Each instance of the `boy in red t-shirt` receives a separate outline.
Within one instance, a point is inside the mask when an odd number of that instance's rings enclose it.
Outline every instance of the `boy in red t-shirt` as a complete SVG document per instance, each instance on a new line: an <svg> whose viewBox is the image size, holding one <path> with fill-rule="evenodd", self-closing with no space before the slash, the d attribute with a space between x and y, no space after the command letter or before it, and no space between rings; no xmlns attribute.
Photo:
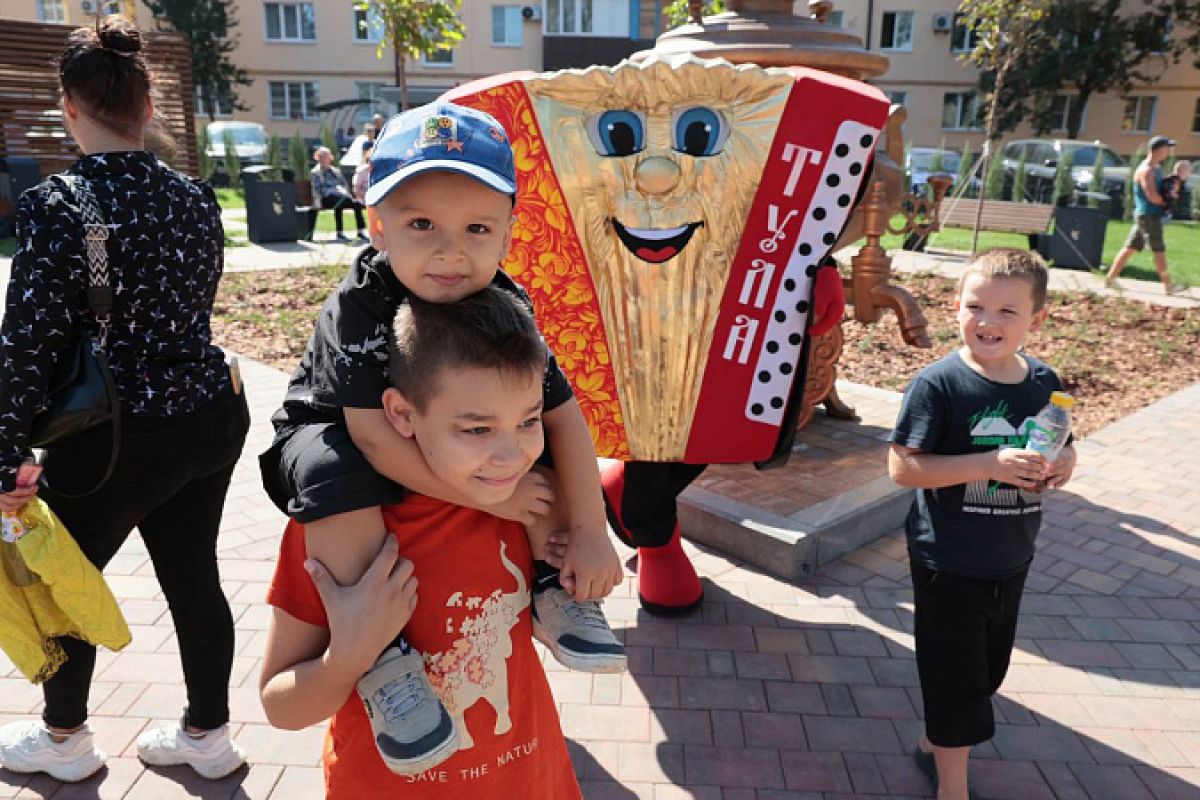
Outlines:
<svg viewBox="0 0 1200 800"><path fill-rule="evenodd" d="M275 607L262 669L260 694L269 720L280 728L299 729L333 716L324 745L326 796L332 798L425 797L443 800L513 797L570 800L581 798L546 678L533 645L529 608L532 559L530 540L521 524L425 496L413 495L383 511L390 536L366 573L355 585L339 586L320 563L307 559L303 526L289 522L267 600ZM548 354L527 308L505 291L490 287L457 302L432 304L411 297L397 314L390 371L393 385L382 396L387 419L399 434L414 439L435 476L484 507L505 501L542 451L542 381ZM356 684L400 630L423 656L430 681L457 728L458 751L434 768L408 777L393 773L379 757L367 713L355 692ZM401 715L430 704L417 697L397 697L394 706L374 709L372 713ZM561 560L562 542L549 555Z"/></svg>

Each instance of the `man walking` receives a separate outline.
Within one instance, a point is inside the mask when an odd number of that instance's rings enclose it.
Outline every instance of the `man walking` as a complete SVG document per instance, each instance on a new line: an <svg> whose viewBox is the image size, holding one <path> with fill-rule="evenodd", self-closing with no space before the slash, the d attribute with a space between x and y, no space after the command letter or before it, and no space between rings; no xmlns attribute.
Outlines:
<svg viewBox="0 0 1200 800"><path fill-rule="evenodd" d="M1152 252L1155 268L1168 294L1180 291L1187 287L1170 282L1163 237L1163 217L1167 210L1167 202L1161 193L1163 178L1161 165L1177 142L1161 135L1155 135L1149 139L1147 156L1137 168L1133 177L1134 225L1122 248L1117 254L1105 279L1106 285L1111 287L1135 252L1140 252L1148 242Z"/></svg>

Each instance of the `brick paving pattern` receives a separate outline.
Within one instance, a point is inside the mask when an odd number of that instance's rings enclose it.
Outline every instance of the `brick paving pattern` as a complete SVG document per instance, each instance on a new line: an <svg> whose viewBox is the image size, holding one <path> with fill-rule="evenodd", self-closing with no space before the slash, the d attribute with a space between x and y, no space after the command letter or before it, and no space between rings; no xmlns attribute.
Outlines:
<svg viewBox="0 0 1200 800"><path fill-rule="evenodd" d="M796 585L763 575L717 553L690 547L708 590L702 613L681 622L650 618L641 612L628 581L605 606L630 651L629 674L589 676L546 663L579 776L588 800L792 800L862 796L925 797L930 788L907 756L921 731L921 704L912 652L911 594L902 534L892 530ZM1080 444L1080 468L1072 484L1049 498L1038 556L1030 575L1013 667L996 703L998 732L973 758L974 788L987 798L1115 798L1200 798L1200 384L1112 425ZM319 763L322 728L287 733L267 726L257 699L257 673L270 612L263 602L283 521L260 490L255 457L270 440L268 417L281 397L286 375L253 363L243 365L255 423L227 503L220 545L222 576L239 628L231 694L234 734L250 753L251 764L223 781L204 782L187 768L147 769L134 756L134 739L145 727L178 717L184 700L170 618L141 543L134 535L106 572L134 633L133 643L118 655L101 650L92 695L92 726L110 758L106 770L74 786L0 770L0 798L318 798L322 795ZM0 724L40 712L40 694L0 655ZM827 447L831 481L869 467L835 442ZM826 490L810 479L790 502L804 503ZM711 486L719 479L750 480L736 467L704 476ZM772 502L789 503L787 488L771 487Z"/></svg>

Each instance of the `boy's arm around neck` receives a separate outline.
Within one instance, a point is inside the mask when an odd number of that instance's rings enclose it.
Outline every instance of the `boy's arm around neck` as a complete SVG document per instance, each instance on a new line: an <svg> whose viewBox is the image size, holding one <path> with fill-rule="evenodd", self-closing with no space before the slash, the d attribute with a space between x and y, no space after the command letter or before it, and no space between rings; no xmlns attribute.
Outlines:
<svg viewBox="0 0 1200 800"><path fill-rule="evenodd" d="M559 581L578 601L605 598L621 582L623 573L620 561L608 537L606 517L596 454L589 430L576 400L572 399L545 413L543 419L553 459L557 482L567 514L569 530L567 546Z"/></svg>
<svg viewBox="0 0 1200 800"><path fill-rule="evenodd" d="M430 471L415 440L403 436L391 426L382 408L344 408L346 424L353 441L378 473L414 492L436 498L455 505L476 508L467 498L461 497Z"/></svg>

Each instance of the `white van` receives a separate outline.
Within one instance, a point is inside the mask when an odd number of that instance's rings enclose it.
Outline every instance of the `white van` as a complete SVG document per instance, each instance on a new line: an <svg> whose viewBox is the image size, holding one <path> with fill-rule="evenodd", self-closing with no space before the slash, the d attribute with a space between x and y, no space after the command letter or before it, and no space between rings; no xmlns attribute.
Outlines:
<svg viewBox="0 0 1200 800"><path fill-rule="evenodd" d="M225 134L232 136L236 154L242 166L265 163L267 136L266 130L260 123L231 121L210 123L206 126L207 146L206 153L218 169L222 168L221 163L225 155Z"/></svg>

